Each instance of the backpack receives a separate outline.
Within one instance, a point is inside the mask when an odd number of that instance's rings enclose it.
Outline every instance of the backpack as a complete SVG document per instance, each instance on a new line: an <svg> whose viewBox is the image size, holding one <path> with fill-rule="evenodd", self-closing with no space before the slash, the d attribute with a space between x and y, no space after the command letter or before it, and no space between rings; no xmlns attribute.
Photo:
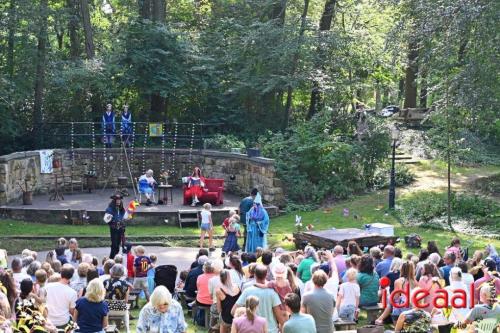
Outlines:
<svg viewBox="0 0 500 333"><path fill-rule="evenodd" d="M412 234L405 236L404 240L408 248L419 248L421 247L422 237L417 234Z"/></svg>
<svg viewBox="0 0 500 333"><path fill-rule="evenodd" d="M154 278L155 286L164 285L169 291L173 295L175 291L175 284L177 276L177 267L173 265L162 265L155 268L155 273Z"/></svg>

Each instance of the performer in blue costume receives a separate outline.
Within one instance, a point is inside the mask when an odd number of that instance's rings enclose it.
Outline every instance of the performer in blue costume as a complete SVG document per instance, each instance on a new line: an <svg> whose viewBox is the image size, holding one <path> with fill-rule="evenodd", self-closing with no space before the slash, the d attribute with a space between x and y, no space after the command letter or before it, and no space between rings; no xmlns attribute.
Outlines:
<svg viewBox="0 0 500 333"><path fill-rule="evenodd" d="M104 137L104 141L106 148L111 148L114 140L115 130L115 115L113 111L112 110L112 106L111 104L107 104L106 108L106 112L104 113L102 118L102 122Z"/></svg>
<svg viewBox="0 0 500 333"><path fill-rule="evenodd" d="M240 223L242 223L243 229L243 249L247 248L246 247L247 234L246 221L246 215L251 208L253 207L254 201L255 198L258 192L257 188L253 188L251 192L251 195L241 200L239 207Z"/></svg>
<svg viewBox="0 0 500 333"><path fill-rule="evenodd" d="M133 139L132 131L133 133L132 121L132 117L128 104L124 104L124 110L121 116L121 128L122 140L126 148L130 147L130 146Z"/></svg>
<svg viewBox="0 0 500 333"><path fill-rule="evenodd" d="M125 209L123 203L121 194L118 193L110 197L112 200L108 206L105 212L104 221L109 225L110 231L111 245L111 249L109 258L114 259L115 255L119 253L120 248L120 244L125 244Z"/></svg>
<svg viewBox="0 0 500 333"><path fill-rule="evenodd" d="M267 236L269 225L269 217L267 212L264 208L262 204L262 199L260 193L257 193L255 198L253 207L248 212L246 216L247 233L246 252L250 253L254 253L258 247L267 248Z"/></svg>

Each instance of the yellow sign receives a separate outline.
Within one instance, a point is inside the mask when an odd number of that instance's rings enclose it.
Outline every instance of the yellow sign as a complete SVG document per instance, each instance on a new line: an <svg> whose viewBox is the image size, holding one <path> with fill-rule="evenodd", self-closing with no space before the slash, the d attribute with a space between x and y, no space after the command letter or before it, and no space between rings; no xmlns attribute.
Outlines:
<svg viewBox="0 0 500 333"><path fill-rule="evenodd" d="M161 137L163 134L163 124L161 123L149 123L149 136L152 137Z"/></svg>

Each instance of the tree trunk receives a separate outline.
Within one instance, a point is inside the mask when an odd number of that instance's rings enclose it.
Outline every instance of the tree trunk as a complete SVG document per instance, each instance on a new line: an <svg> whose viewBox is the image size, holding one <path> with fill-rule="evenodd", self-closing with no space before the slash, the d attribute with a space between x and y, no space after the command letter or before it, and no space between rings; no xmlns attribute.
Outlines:
<svg viewBox="0 0 500 333"><path fill-rule="evenodd" d="M313 87L311 93L309 110L307 115L307 119L311 119L321 108L322 95L322 91L321 86L318 80L313 80ZM335 7L337 0L326 0L324 10L321 17L319 27L320 33L323 31L330 31L335 11ZM319 54L320 58L319 62L322 62L322 52L321 46L318 46L317 51ZM323 68L322 64L318 64Z"/></svg>
<svg viewBox="0 0 500 333"><path fill-rule="evenodd" d="M421 80L419 102L421 108L427 108L427 96L428 92L427 85L427 72L426 70L422 70L421 73Z"/></svg>
<svg viewBox="0 0 500 333"><path fill-rule="evenodd" d="M153 0L152 7L152 20L155 22L165 23L166 17L166 1L164 0Z"/></svg>
<svg viewBox="0 0 500 333"><path fill-rule="evenodd" d="M376 99L375 109L377 112L381 110L382 108L382 100L380 83L377 82L375 88L375 101Z"/></svg>
<svg viewBox="0 0 500 333"><path fill-rule="evenodd" d="M67 0L68 13L69 13L68 31L70 40L70 56L72 60L77 59L80 55L80 39L78 34L79 12L79 8L78 10L79 4L74 0Z"/></svg>
<svg viewBox="0 0 500 333"><path fill-rule="evenodd" d="M402 78L399 80L398 91L398 96L397 98L398 102L398 106L401 106L401 100L403 99L405 91L405 82L404 78Z"/></svg>
<svg viewBox="0 0 500 333"><path fill-rule="evenodd" d="M293 87L289 84L287 88L287 98L285 108L285 115L284 128L286 129L288 126L291 113L292 100L293 94ZM299 32L299 39L298 48L300 48L303 36L305 31L306 25L306 21L309 4L309 0L304 0L304 4L303 11L301 17L301 24ZM291 71L289 76L293 77L297 66L299 55L299 50L296 50L293 58Z"/></svg>
<svg viewBox="0 0 500 333"><path fill-rule="evenodd" d="M277 25L279 26L283 26L284 24L285 19L286 9L287 0L274 0L274 2L272 5L272 9L270 15L270 19L275 20L277 20Z"/></svg>
<svg viewBox="0 0 500 333"><path fill-rule="evenodd" d="M139 12L142 19L151 19L152 17L152 6L153 0L139 0Z"/></svg>
<svg viewBox="0 0 500 333"><path fill-rule="evenodd" d="M88 59L93 59L95 55L92 26L91 24L90 17L89 5L88 0L80 0L80 8L82 20L82 24L84 32L85 38L85 48L86 54Z"/></svg>
<svg viewBox="0 0 500 333"><path fill-rule="evenodd" d="M47 26L48 8L48 0L40 0L39 11L40 18L39 21L39 28L37 52L37 59L35 83L34 106L33 123L33 130L35 142L40 142L41 128L43 119L42 110L44 89L45 81L46 59Z"/></svg>
<svg viewBox="0 0 500 333"><path fill-rule="evenodd" d="M406 69L405 82L405 93L404 108L416 108L417 104L417 84L416 82L418 70L418 50L417 43L411 42L409 46L408 59L408 64Z"/></svg>
<svg viewBox="0 0 500 333"><path fill-rule="evenodd" d="M8 38L7 61L7 66L9 78L13 79L14 71L14 58L15 36L15 31L17 23L16 4L16 0L11 0L9 8L8 31Z"/></svg>

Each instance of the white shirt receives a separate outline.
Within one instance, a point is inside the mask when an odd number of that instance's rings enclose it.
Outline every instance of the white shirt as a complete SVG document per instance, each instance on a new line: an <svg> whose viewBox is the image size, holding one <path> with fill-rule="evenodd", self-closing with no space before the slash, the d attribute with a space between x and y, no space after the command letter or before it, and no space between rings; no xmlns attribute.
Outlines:
<svg viewBox="0 0 500 333"><path fill-rule="evenodd" d="M241 289L242 287L243 282L245 282L245 278L239 275L239 273L234 269L230 269L229 271L231 279L231 282L239 288Z"/></svg>
<svg viewBox="0 0 500 333"><path fill-rule="evenodd" d="M339 291L339 295L343 296L343 298L341 302L341 306L345 306L350 305L356 306L356 297L360 297L360 288L358 284L356 283L351 282L347 282L345 283L341 283Z"/></svg>
<svg viewBox="0 0 500 333"><path fill-rule="evenodd" d="M25 273L21 272L17 273L13 273L13 278L15 282L16 286L16 290L19 291L20 291L20 285L21 281L25 279L30 279L31 281L31 277Z"/></svg>
<svg viewBox="0 0 500 333"><path fill-rule="evenodd" d="M208 284L208 286L209 292L212 298L213 304L215 304L217 303L216 292L217 288L221 286L220 276L217 275L209 279Z"/></svg>
<svg viewBox="0 0 500 333"><path fill-rule="evenodd" d="M70 318L70 309L74 309L76 305L77 295L76 291L71 288L68 285L58 282L46 284L47 298L46 302L48 310L48 319L56 326L61 326L67 324Z"/></svg>
<svg viewBox="0 0 500 333"><path fill-rule="evenodd" d="M339 283L338 276L336 277L331 277L329 278L323 288L335 297L336 299L338 290ZM304 287L303 292L304 295L313 291L314 289L314 284L312 280L312 279L308 281L307 281Z"/></svg>
<svg viewBox="0 0 500 333"><path fill-rule="evenodd" d="M201 216L201 222L202 224L206 224L210 223L211 212L207 210L203 209L200 214Z"/></svg>

